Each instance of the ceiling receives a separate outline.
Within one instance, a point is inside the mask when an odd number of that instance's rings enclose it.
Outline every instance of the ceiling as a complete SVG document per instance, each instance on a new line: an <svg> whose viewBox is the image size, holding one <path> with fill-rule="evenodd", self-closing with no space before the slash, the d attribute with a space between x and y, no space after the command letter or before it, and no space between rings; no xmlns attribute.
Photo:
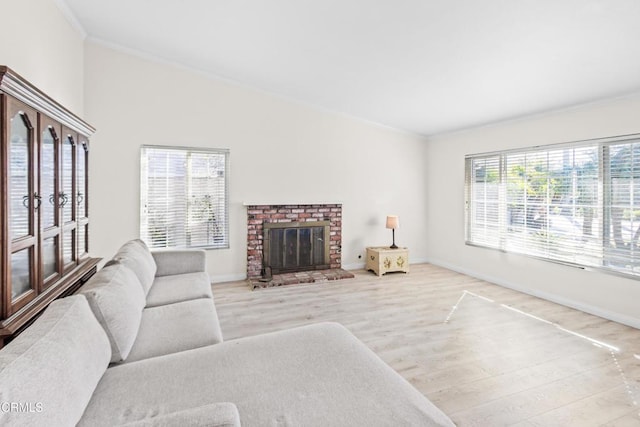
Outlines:
<svg viewBox="0 0 640 427"><path fill-rule="evenodd" d="M640 91L640 0L224 0L62 0L90 39L125 48L314 106L423 135L433 135L613 97Z"/></svg>

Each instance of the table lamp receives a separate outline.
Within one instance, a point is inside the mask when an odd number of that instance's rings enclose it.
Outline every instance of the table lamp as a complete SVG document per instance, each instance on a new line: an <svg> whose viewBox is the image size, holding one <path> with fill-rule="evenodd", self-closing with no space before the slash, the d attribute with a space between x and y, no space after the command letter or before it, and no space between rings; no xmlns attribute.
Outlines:
<svg viewBox="0 0 640 427"><path fill-rule="evenodd" d="M392 229L392 239L393 237L392 245L389 247L392 249L397 249L398 247L395 243L395 229L400 227L399 226L399 219L397 215L388 215L386 221L386 228L388 229Z"/></svg>

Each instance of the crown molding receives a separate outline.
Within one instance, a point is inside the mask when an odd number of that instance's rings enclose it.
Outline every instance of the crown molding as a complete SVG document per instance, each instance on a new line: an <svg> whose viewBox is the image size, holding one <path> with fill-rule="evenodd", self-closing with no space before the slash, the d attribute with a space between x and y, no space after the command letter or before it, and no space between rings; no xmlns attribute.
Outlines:
<svg viewBox="0 0 640 427"><path fill-rule="evenodd" d="M62 124L88 137L95 133L95 128L74 114L6 66L0 66L0 91L13 97L58 121Z"/></svg>

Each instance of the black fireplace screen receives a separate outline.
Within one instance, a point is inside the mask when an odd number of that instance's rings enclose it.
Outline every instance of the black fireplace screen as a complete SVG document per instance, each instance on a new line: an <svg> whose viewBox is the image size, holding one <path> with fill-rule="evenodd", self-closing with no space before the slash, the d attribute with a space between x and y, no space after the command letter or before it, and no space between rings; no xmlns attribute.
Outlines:
<svg viewBox="0 0 640 427"><path fill-rule="evenodd" d="M274 274L285 272L302 271L329 268L329 221L311 222L269 223L263 224L264 234L264 248L263 259L265 270Z"/></svg>

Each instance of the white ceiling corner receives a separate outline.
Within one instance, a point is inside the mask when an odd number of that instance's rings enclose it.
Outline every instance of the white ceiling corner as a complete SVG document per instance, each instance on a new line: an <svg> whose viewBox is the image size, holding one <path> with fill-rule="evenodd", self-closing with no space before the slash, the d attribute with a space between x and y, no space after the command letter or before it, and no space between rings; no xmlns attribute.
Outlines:
<svg viewBox="0 0 640 427"><path fill-rule="evenodd" d="M88 33L80 22L77 18L75 14L72 10L68 5L65 0L54 0L54 2L63 15L67 20L72 27L80 34L83 39L87 38Z"/></svg>

